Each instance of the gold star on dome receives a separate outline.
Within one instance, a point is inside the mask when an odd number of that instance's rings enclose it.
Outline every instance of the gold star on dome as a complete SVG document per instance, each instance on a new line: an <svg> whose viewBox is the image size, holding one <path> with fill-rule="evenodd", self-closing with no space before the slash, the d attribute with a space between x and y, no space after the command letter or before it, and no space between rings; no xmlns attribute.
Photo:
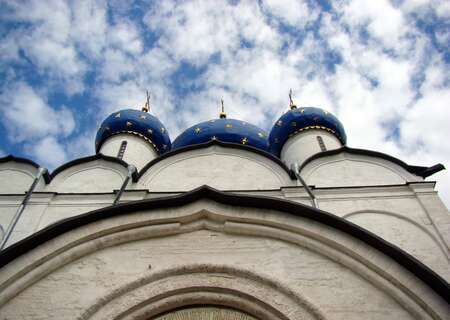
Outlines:
<svg viewBox="0 0 450 320"><path fill-rule="evenodd" d="M151 133L152 135L153 131L152 129L148 129L147 131L150 135Z"/></svg>
<svg viewBox="0 0 450 320"><path fill-rule="evenodd" d="M232 124L228 123L224 126L227 128L232 128Z"/></svg>
<svg viewBox="0 0 450 320"><path fill-rule="evenodd" d="M194 129L194 130L196 134L200 133L201 132L201 128L197 127Z"/></svg>
<svg viewBox="0 0 450 320"><path fill-rule="evenodd" d="M260 132L258 132L258 136L262 138L266 136L264 133Z"/></svg>
<svg viewBox="0 0 450 320"><path fill-rule="evenodd" d="M120 118L121 115L120 112L116 114L115 117L116 118Z"/></svg>
<svg viewBox="0 0 450 320"><path fill-rule="evenodd" d="M283 124L282 120L278 120L277 123L278 126L281 126Z"/></svg>
<svg viewBox="0 0 450 320"><path fill-rule="evenodd" d="M127 120L126 125L128 127L130 127L134 124L132 122L128 121Z"/></svg>
<svg viewBox="0 0 450 320"><path fill-rule="evenodd" d="M142 119L146 119L146 116L144 115L140 115L139 118Z"/></svg>
<svg viewBox="0 0 450 320"><path fill-rule="evenodd" d="M166 132L164 131L166 131L164 127L161 127L161 132L164 133Z"/></svg>
<svg viewBox="0 0 450 320"><path fill-rule="evenodd" d="M303 108L299 110L301 111L299 112L304 113L305 111L305 109Z"/></svg>
<svg viewBox="0 0 450 320"><path fill-rule="evenodd" d="M212 136L211 139L211 140L215 140L213 141L217 140L217 137L216 136Z"/></svg>
<svg viewBox="0 0 450 320"><path fill-rule="evenodd" d="M248 140L245 136L244 138L242 138L241 142L244 146L245 145L248 143Z"/></svg>

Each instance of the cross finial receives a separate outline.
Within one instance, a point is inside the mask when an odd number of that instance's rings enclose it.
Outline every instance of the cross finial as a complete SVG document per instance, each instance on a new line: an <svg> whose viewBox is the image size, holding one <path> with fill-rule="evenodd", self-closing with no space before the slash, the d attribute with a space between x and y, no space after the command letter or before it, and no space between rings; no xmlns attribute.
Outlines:
<svg viewBox="0 0 450 320"><path fill-rule="evenodd" d="M224 110L224 102L222 98L221 101L221 111L219 115L220 118L226 118L226 114Z"/></svg>
<svg viewBox="0 0 450 320"><path fill-rule="evenodd" d="M150 96L148 90L146 92L146 102L143 108L142 109L143 112L149 112L150 106Z"/></svg>
<svg viewBox="0 0 450 320"><path fill-rule="evenodd" d="M292 95L292 89L290 89L289 92L289 97L290 103L289 105L291 110L296 108L297 107L294 103L292 97L293 93Z"/></svg>

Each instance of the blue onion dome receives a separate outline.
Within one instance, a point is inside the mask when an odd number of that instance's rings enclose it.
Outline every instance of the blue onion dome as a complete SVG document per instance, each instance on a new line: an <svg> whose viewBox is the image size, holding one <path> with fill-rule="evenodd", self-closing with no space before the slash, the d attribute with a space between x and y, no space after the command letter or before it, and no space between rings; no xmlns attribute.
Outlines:
<svg viewBox="0 0 450 320"><path fill-rule="evenodd" d="M127 109L112 113L106 118L97 132L95 144L97 154L105 140L114 135L123 133L128 134L132 134L142 138L152 146L159 155L163 154L171 149L171 141L166 128L164 126L156 117L144 111L132 109Z"/></svg>
<svg viewBox="0 0 450 320"><path fill-rule="evenodd" d="M286 141L291 137L306 130L313 129L326 130L338 138L344 146L346 143L346 134L342 123L332 114L320 108L310 107L302 107L298 108L291 102L291 110L282 115L274 125L269 136L270 152L277 156L280 156L281 150Z"/></svg>
<svg viewBox="0 0 450 320"><path fill-rule="evenodd" d="M172 149L176 149L188 146L207 142L211 140L215 140L228 143L232 143L244 145L256 148L268 152L268 146L267 133L256 126L241 120L228 119L221 114L221 118L207 121L200 123L189 128L179 135L173 142Z"/></svg>

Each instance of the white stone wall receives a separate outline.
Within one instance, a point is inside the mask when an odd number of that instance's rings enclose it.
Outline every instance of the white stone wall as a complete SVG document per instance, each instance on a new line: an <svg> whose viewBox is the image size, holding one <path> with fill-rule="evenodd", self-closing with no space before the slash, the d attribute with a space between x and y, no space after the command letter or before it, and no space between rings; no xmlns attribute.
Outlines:
<svg viewBox="0 0 450 320"><path fill-rule="evenodd" d="M128 171L127 168L119 164L101 159L95 160L74 165L58 173L46 187L44 191L48 191L62 193L92 193L111 192L120 188L127 175Z"/></svg>
<svg viewBox="0 0 450 320"><path fill-rule="evenodd" d="M212 146L207 148L188 151L167 158L153 165L141 178L137 187L148 189L152 191L188 191L204 185L208 185L221 190L255 190L278 189L282 186L296 185L286 171L273 161L265 157L249 151L218 146Z"/></svg>
<svg viewBox="0 0 450 320"><path fill-rule="evenodd" d="M390 161L380 158L370 156L353 154L346 152L342 152L338 154L316 159L310 162L300 171L303 178L309 185L313 185L321 187L336 187L357 186L380 185L390 185L403 184L407 182L411 182L424 181L421 177L411 174L402 167Z"/></svg>
<svg viewBox="0 0 450 320"><path fill-rule="evenodd" d="M289 168L290 166L296 162L300 165L308 158L317 153L322 152L316 136L320 136L325 144L326 150L331 150L341 148L342 146L341 142L332 134L324 130L312 129L297 134L287 140L282 149L280 157L282 161L286 163Z"/></svg>
<svg viewBox="0 0 450 320"><path fill-rule="evenodd" d="M113 157L117 157L120 147L123 141L127 141L127 144L125 152L123 156L123 160L128 163L133 165L139 170L143 168L146 164L158 156L156 152L149 142L145 141L143 138L130 134L117 134L107 139L102 145L99 152L105 155Z"/></svg>
<svg viewBox="0 0 450 320"><path fill-rule="evenodd" d="M40 319L44 315L46 319L84 319L143 318L148 319L159 313L188 304L203 302L233 306L263 319L438 319L446 319L450 311L449 305L425 284L416 278L393 260L363 243L330 227L300 217L269 210L230 207L206 200L202 200L179 208L146 210L104 220L78 228L42 245L3 268L0 274L0 314L7 319ZM26 270L33 265L32 272Z"/></svg>
<svg viewBox="0 0 450 320"><path fill-rule="evenodd" d="M23 163L12 161L8 161L10 162L0 163L0 194L22 194L28 191L34 180L38 172L38 169L31 165ZM45 186L45 183L42 179L39 184L36 186L36 190L38 190Z"/></svg>
<svg viewBox="0 0 450 320"><path fill-rule="evenodd" d="M433 183L424 182L422 178L413 175L398 165L380 158L344 153L317 159L304 167L301 173L309 185L313 185L319 208L342 217L371 231L414 256L449 281L450 277L450 217L449 212L437 195ZM213 146L177 154L154 164L136 183L131 181L122 197L123 202L166 196L193 189L205 184L221 190L232 190L237 193L274 197L295 201L307 205L313 205L304 189L289 177L286 171L272 160L249 151ZM99 159L69 167L54 177L50 184L45 185L42 179L25 210L8 244L16 242L59 220L111 205L127 174L127 168L115 163ZM8 162L0 166L10 180L11 190L7 188L0 193L0 225L5 231L32 181L31 176L37 169L31 166ZM25 174L29 180L14 179Z"/></svg>

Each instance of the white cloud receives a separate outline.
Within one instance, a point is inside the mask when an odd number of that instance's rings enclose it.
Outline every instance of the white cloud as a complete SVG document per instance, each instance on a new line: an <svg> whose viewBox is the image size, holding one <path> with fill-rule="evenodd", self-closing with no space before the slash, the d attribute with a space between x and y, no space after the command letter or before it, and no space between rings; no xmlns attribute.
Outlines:
<svg viewBox="0 0 450 320"><path fill-rule="evenodd" d="M49 106L43 98L34 89L24 82L18 82L9 86L0 97L2 112L4 118L3 122L9 131L9 138L16 143L43 137L49 135L57 135L62 137L66 137L71 134L75 126L75 122L71 111L63 106L56 110Z"/></svg>
<svg viewBox="0 0 450 320"><path fill-rule="evenodd" d="M74 126L73 114L63 106L49 106L45 94L62 85L67 96L86 91L95 103L92 107L99 123L109 113L124 107L141 108L144 101L146 88L152 92L152 112L164 122L173 138L189 125L217 116L220 98L224 99L229 117L247 120L266 129L287 109L289 87L294 90L296 101L299 105L323 107L335 113L345 125L350 146L377 150L392 154L413 164L426 165L448 161L450 153L441 141L449 134L444 121L449 118L444 104L449 98L447 67L433 46L429 35L418 29L414 20L416 16L429 22L435 16L442 18L448 17L448 2L435 0L377 1L351 0L333 3L332 13L323 11L308 1L247 1L233 2L193 1L163 1L137 4L132 1L106 1L46 2L30 0L24 4L11 1L6 2L13 12L1 18L28 23L26 27L19 27L0 42L1 64L23 63L23 55L33 63L33 71L44 78L48 87L41 91L20 80L20 74L9 76L1 98L10 111L5 109L6 125L10 138L23 142L33 138L40 147L55 143L51 152L60 154L60 161L92 152L94 128L80 137L70 136ZM448 41L448 35L440 29L434 36L443 47ZM440 176L442 190L450 191L450 179ZM23 114L31 109L37 115L32 124ZM339 63L333 67L329 66L328 54L335 54ZM129 14L138 8L144 16L143 21ZM86 87L85 76L93 73L92 87ZM195 76L183 73L186 64L193 68ZM31 154L44 159L46 155L29 147ZM317 22L315 33L304 29ZM60 136L67 137L62 143Z"/></svg>
<svg viewBox="0 0 450 320"><path fill-rule="evenodd" d="M407 22L404 18L402 11L392 5L390 1L386 0L369 1L359 0L351 0L338 5L337 6L343 15L343 20L350 25L353 32L358 32L358 28L363 27L367 27L369 34L385 45L392 48L396 48L401 44L400 40L408 30Z"/></svg>
<svg viewBox="0 0 450 320"><path fill-rule="evenodd" d="M108 34L108 45L119 49L125 52L132 54L140 54L143 49L143 44L141 40L140 35L135 25L129 22L122 22L115 25L109 27Z"/></svg>
<svg viewBox="0 0 450 320"><path fill-rule="evenodd" d="M106 46L106 38L109 27L107 20L107 5L105 1L100 0L98 1L70 1L69 4L71 8L71 16L72 18L70 32L70 37L75 42L78 49L84 56L95 59L100 59L103 48Z"/></svg>
<svg viewBox="0 0 450 320"><path fill-rule="evenodd" d="M31 145L26 145L25 149L33 155L33 157L37 159L37 162L51 170L64 163L68 160L64 147L55 137L49 136L40 139Z"/></svg>
<svg viewBox="0 0 450 320"><path fill-rule="evenodd" d="M307 1L301 0L263 0L262 3L265 10L270 14L280 19L284 22L295 28L304 28L308 23L317 19L320 11L316 8L310 8Z"/></svg>

